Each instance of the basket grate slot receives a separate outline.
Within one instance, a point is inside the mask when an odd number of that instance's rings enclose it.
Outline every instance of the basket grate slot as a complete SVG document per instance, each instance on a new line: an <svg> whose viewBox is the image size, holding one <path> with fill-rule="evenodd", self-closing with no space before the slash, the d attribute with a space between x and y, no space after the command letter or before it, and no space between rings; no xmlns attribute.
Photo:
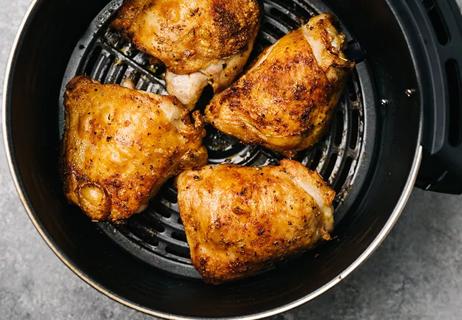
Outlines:
<svg viewBox="0 0 462 320"><path fill-rule="evenodd" d="M429 17L438 40L440 44L444 45L448 43L450 39L449 29L444 19L440 8L435 0L422 0L422 2L427 11Z"/></svg>

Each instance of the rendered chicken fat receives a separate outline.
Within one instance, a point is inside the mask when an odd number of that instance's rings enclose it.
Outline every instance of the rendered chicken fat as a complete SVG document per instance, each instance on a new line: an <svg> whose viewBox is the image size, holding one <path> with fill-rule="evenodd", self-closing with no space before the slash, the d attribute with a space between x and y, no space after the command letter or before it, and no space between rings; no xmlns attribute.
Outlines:
<svg viewBox="0 0 462 320"><path fill-rule="evenodd" d="M178 179L178 200L181 217L184 224L194 266L206 281L216 284L253 275L271 263L296 253L313 247L320 241L330 239L329 233L333 230L333 201L335 193L322 179L318 174L309 170L297 162L284 159L279 166L271 166L259 168L227 165L209 166L197 171L191 170L182 173Z"/></svg>
<svg viewBox="0 0 462 320"><path fill-rule="evenodd" d="M108 220L115 221L127 218L143 210L165 181L183 170L204 165L207 161L207 151L202 145L202 137L206 135L200 118L196 113L192 124L187 110L174 98L162 96L114 85L104 85L83 77L76 77L68 84L65 97L66 117L66 129L64 143L64 167L65 191L69 200L80 207L92 220L99 221Z"/></svg>

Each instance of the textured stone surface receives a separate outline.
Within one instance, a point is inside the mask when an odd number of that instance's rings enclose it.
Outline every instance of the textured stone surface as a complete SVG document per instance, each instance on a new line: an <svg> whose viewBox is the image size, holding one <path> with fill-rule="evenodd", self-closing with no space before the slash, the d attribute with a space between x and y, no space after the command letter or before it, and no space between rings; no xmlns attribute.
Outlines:
<svg viewBox="0 0 462 320"><path fill-rule="evenodd" d="M404 214L391 234L375 254L346 280L315 301L274 319L419 319L459 319L462 306L462 197L433 194L415 190ZM148 319L150 318L118 304L100 294L81 281L56 258L34 230L17 198L5 161L3 147L0 153L0 319ZM2 81L7 57L15 32L26 9L29 0L0 0L0 76Z"/></svg>

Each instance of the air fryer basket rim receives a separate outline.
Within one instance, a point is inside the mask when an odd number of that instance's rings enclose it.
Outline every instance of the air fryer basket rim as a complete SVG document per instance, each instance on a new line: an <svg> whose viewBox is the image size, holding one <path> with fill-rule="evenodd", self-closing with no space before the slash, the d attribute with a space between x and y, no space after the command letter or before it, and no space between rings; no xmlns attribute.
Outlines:
<svg viewBox="0 0 462 320"><path fill-rule="evenodd" d="M16 35L7 64L5 73L2 118L3 143L5 148L7 161L11 175L19 197L31 221L41 237L59 259L73 272L80 278L98 291L118 302L124 305L149 315L169 319L198 319L200 318L178 316L149 309L134 303L125 298L114 293L97 283L84 273L71 262L52 239L42 225L36 218L36 214L23 190L23 186L17 166L12 156L13 147L9 127L9 110L8 106L9 102L11 79L13 69L16 63L18 49L23 39L23 33L39 4L43 0L32 0L22 21ZM274 309L259 313L231 318L225 319L260 319L284 312L299 306L317 297L336 285L350 274L376 250L392 229L400 216L411 194L418 175L422 159L422 147L419 140L417 149L414 152L414 158L411 170L407 178L405 186L399 199L392 213L380 232L363 253L348 267L337 276L320 288L300 299Z"/></svg>

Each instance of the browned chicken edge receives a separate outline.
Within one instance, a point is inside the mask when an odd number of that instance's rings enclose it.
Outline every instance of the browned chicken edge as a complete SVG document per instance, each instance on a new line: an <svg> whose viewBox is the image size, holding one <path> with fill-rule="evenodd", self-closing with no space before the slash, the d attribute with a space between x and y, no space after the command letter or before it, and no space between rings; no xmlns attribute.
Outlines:
<svg viewBox="0 0 462 320"><path fill-rule="evenodd" d="M205 132L200 114L194 114L192 122L187 110L173 97L161 96L112 84L102 84L82 76L78 76L70 81L65 92L66 126L63 144L64 154L63 164L65 193L70 202L76 204L94 221L121 221L145 209L149 201L167 180L186 169L197 168L207 163L207 152L202 143Z"/></svg>
<svg viewBox="0 0 462 320"><path fill-rule="evenodd" d="M248 277L261 271L273 263L309 249L321 242L330 240L330 233L333 229L333 201L336 194L319 175L295 161L283 160L279 166L255 167L244 167L229 165L207 166L199 170L187 170L178 177L178 199L180 214L184 224L193 264L206 282L216 284Z"/></svg>
<svg viewBox="0 0 462 320"><path fill-rule="evenodd" d="M257 144L281 153L288 157L293 157L298 152L313 146L324 136L328 129L334 111L342 95L345 85L355 64L348 60L343 52L346 37L334 27L335 23L333 16L329 14L322 14L312 18L306 25L289 33L263 52L248 71L229 88L214 97L206 109L206 121L225 133L236 137L247 144Z"/></svg>

